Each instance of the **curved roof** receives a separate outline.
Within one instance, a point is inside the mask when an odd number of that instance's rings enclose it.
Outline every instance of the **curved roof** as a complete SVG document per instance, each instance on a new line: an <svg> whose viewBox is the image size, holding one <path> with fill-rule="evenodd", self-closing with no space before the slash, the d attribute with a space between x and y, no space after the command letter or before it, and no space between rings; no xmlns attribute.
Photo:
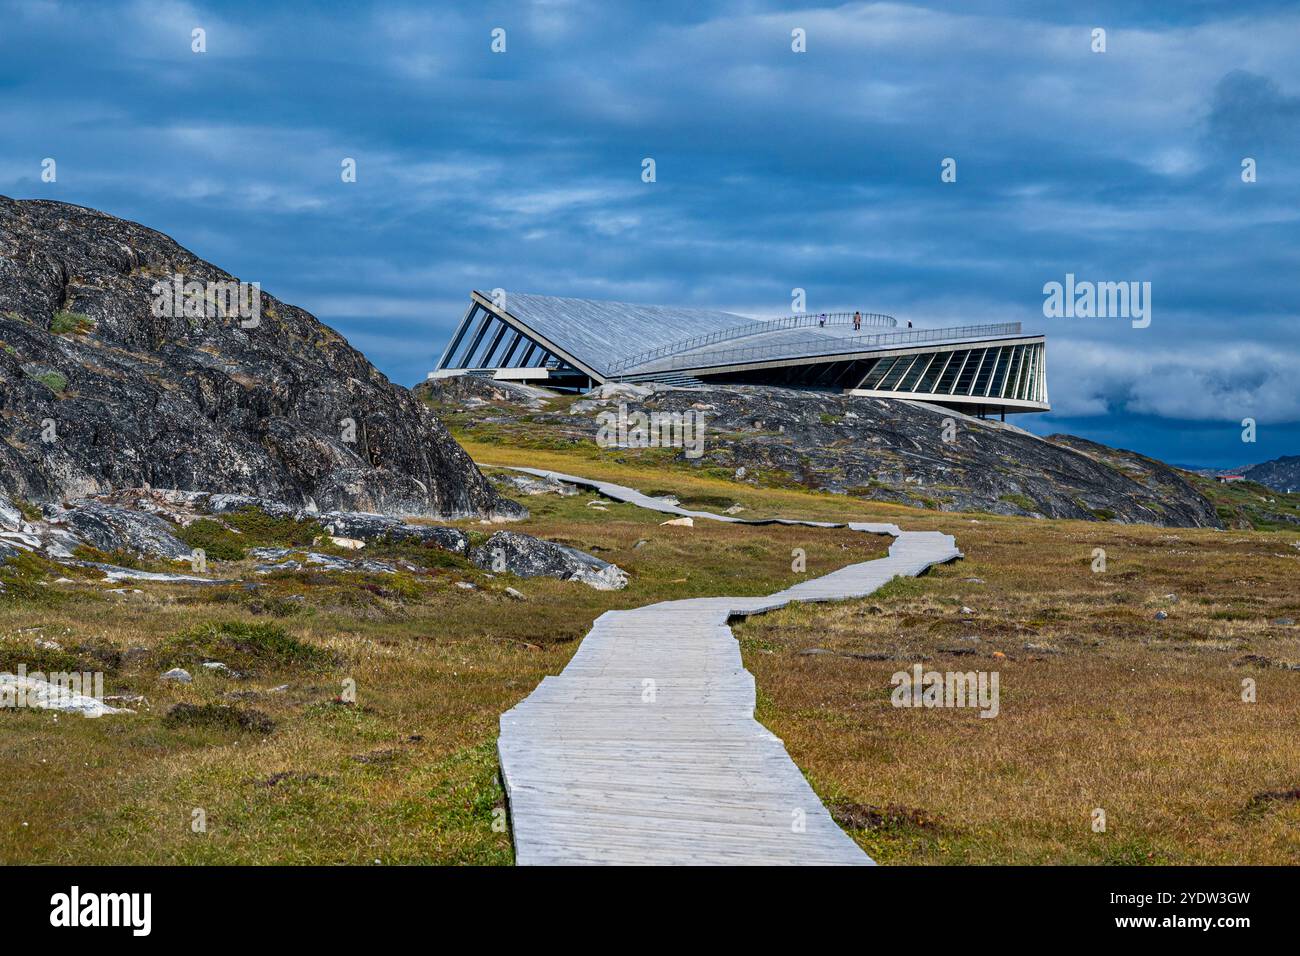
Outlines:
<svg viewBox="0 0 1300 956"><path fill-rule="evenodd" d="M501 310L533 331L558 345L598 372L605 374L619 361L630 358L646 350L665 346L693 336L715 333L751 323L754 319L724 311L635 304L507 292Z"/></svg>

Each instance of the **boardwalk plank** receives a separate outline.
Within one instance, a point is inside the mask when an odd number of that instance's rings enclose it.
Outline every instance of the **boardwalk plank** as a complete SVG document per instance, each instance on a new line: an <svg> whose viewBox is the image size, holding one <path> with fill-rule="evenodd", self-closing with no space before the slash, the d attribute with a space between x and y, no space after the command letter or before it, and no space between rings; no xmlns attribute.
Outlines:
<svg viewBox="0 0 1300 956"><path fill-rule="evenodd" d="M727 621L776 609L795 601L827 601L866 596L896 576L914 574L962 556L950 534L902 531L895 524L814 522L789 519L747 519L686 509L627 487L540 469L518 468L522 472L591 488L608 497L666 514L739 524L780 524L852 530L895 537L886 558L849 566L767 596L688 599L601 614L562 674L545 678L529 697L501 716L499 748L518 864L696 865L871 864L872 860L837 826L777 737L753 718L755 687ZM646 680L653 681L653 696L646 695Z"/></svg>

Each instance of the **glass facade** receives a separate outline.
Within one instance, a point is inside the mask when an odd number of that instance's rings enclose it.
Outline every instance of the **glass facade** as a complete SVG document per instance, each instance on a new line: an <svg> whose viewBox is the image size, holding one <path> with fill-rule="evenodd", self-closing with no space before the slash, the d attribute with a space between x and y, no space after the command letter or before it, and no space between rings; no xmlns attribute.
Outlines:
<svg viewBox="0 0 1300 956"><path fill-rule="evenodd" d="M946 397L1008 399L1047 404L1044 368L1044 344L1040 342L1016 345L979 347L883 357L869 363L857 389L871 391L902 393L941 400Z"/></svg>

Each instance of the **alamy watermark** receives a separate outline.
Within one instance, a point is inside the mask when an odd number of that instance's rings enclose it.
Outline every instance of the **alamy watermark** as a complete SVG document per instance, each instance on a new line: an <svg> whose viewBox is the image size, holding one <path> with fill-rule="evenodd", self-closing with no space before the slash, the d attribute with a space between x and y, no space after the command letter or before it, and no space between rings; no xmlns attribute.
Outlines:
<svg viewBox="0 0 1300 956"><path fill-rule="evenodd" d="M596 418L600 426L595 440L601 449L620 448L683 448L686 458L695 459L703 455L705 426L703 414L697 410L646 413L642 411L629 412L626 403L620 403L618 410L601 412Z"/></svg>
<svg viewBox="0 0 1300 956"><path fill-rule="evenodd" d="M1044 316L1050 318L1129 318L1133 328L1146 328L1151 324L1151 281L1094 282L1087 280L1076 280L1074 273L1066 273L1065 282L1049 281L1043 286L1044 302L1042 307Z"/></svg>
<svg viewBox="0 0 1300 956"><path fill-rule="evenodd" d="M27 708L38 709L79 709L88 717L100 716L100 708L91 706L81 707L59 707L59 703L76 704L79 698L90 698L102 705L104 701L104 672L28 672L25 663L19 663L16 674L5 671L0 673L0 708L11 709ZM82 704L89 703L81 699Z"/></svg>
<svg viewBox="0 0 1300 956"><path fill-rule="evenodd" d="M151 288L154 300L150 309L155 317L218 318L238 318L241 327L247 329L257 328L261 323L261 296L260 283L247 283L234 280L201 282L186 280L177 272L168 279L155 282Z"/></svg>
<svg viewBox="0 0 1300 956"><path fill-rule="evenodd" d="M1000 712L999 684L1000 676L998 671L958 672L925 671L919 662L909 671L896 671L891 678L891 702L895 707L910 708L968 708L980 710L980 718L995 718Z"/></svg>

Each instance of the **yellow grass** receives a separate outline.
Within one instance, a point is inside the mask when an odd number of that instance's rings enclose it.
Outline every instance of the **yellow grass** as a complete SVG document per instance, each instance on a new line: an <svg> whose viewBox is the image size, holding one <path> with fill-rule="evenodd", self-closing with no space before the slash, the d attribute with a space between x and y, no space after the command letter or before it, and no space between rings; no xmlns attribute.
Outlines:
<svg viewBox="0 0 1300 956"><path fill-rule="evenodd" d="M1300 787L1300 672L1234 662L1250 655L1282 663L1300 661L1300 630L1270 625L1273 617L1298 617L1296 533L1190 531L944 514L791 489L757 489L658 460L465 443L478 460L550 468L678 494L690 505L737 501L752 515L878 520L955 533L968 558L861 602L792 608L735 627L760 690L759 717L779 735L824 799L885 810L886 823L852 832L882 862L1294 862L1299 856L1297 801L1250 801L1258 793ZM630 570L633 584L624 592L599 592L561 581L494 578L456 562L393 586L382 577L271 576L264 593L141 585L144 595L112 596L93 578L39 588L60 598L0 601L0 650L33 656L35 637L55 640L89 663L97 652L145 649L107 672L107 693L144 693L150 702L137 713L91 720L36 711L0 712L0 862L189 863L510 863L509 834L493 827L501 806L495 750L498 716L563 666L598 613L666 598L775 591L803 577L790 570L791 549L806 548L810 576L883 553L882 539L840 531L698 523L694 529L659 527L662 517L610 502L600 512L577 498L529 497L532 518L512 527L591 551ZM192 686L162 684L156 653L169 638L200 621L277 622L288 635L337 655L338 665L317 671L265 668L236 681L192 667ZM926 657L927 668L1001 672L1001 716L985 721L969 710L899 710L889 705L890 674ZM278 722L270 735L168 724L162 715L181 701L257 708ZM892 661L800 653L813 645L838 652L894 655ZM356 681L357 706L333 703L347 677ZM269 613L301 594L307 609L278 619ZM1093 833L1089 813L1099 806L1109 815L1106 833ZM1246 676L1258 682L1258 702L1239 701ZM1107 549L1107 571L1090 570L1096 547ZM206 812L206 833L193 832L194 810ZM528 594L524 603L505 596L507 583ZM945 648L975 646L973 656L952 656ZM1025 650L1026 643L1056 646L1062 653ZM227 693L261 691L254 699L231 701Z"/></svg>

